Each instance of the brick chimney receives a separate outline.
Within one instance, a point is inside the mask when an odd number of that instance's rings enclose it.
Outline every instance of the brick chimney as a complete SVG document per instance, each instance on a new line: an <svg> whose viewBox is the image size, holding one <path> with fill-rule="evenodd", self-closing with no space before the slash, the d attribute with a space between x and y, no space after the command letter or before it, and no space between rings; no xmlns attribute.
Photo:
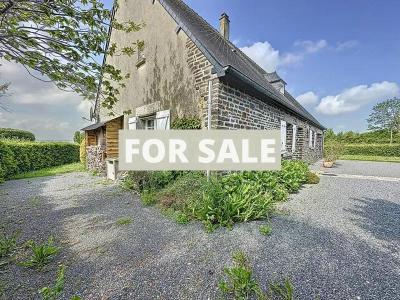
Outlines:
<svg viewBox="0 0 400 300"><path fill-rule="evenodd" d="M229 40L230 28L230 21L229 16L225 13L223 13L220 18L220 33L225 39Z"/></svg>

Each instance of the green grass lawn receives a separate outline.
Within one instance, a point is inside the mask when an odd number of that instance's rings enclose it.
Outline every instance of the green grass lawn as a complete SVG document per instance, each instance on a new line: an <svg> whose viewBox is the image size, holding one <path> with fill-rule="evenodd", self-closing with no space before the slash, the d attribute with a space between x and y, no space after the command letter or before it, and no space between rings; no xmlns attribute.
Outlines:
<svg viewBox="0 0 400 300"><path fill-rule="evenodd" d="M11 179L22 179L40 177L50 176L60 174L74 172L81 172L85 171L85 168L83 164L79 163L71 163L73 164L68 164L39 170L18 174Z"/></svg>
<svg viewBox="0 0 400 300"><path fill-rule="evenodd" d="M351 160L370 161L391 162L399 162L400 164L400 157L393 157L379 156L375 156L357 155L343 155L339 157L341 158L339 159L346 160Z"/></svg>

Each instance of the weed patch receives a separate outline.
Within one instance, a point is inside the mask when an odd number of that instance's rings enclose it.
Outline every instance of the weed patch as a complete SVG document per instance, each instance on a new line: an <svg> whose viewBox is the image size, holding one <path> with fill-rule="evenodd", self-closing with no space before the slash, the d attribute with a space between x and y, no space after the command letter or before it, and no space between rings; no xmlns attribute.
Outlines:
<svg viewBox="0 0 400 300"><path fill-rule="evenodd" d="M128 225L132 223L133 222L131 218L129 217L125 217L118 219L116 223L117 225L122 226Z"/></svg>
<svg viewBox="0 0 400 300"><path fill-rule="evenodd" d="M44 287L39 290L39 294L40 294L43 300L55 300L61 295L64 290L65 280L65 266L61 265L59 268L55 284L53 286L49 287Z"/></svg>
<svg viewBox="0 0 400 300"><path fill-rule="evenodd" d="M263 291L258 281L254 277L252 268L247 257L241 250L233 254L232 258L233 262L233 266L225 268L224 271L225 278L220 281L219 285L219 289L223 296L228 299L243 300L249 299L270 300L294 300L294 288L290 280L286 279L283 284L278 282L271 283L267 292Z"/></svg>
<svg viewBox="0 0 400 300"><path fill-rule="evenodd" d="M19 234L17 233L10 236L8 236L4 234L0 234L0 259L5 258L11 255L16 248L17 246L17 238Z"/></svg>
<svg viewBox="0 0 400 300"><path fill-rule="evenodd" d="M37 244L33 241L29 241L27 244L32 253L32 254L28 260L21 263L25 267L42 269L45 265L49 263L59 251L59 248L55 246L52 237L48 241L41 244Z"/></svg>
<svg viewBox="0 0 400 300"><path fill-rule="evenodd" d="M263 235L268 236L272 233L272 227L269 225L261 225L259 228L259 232Z"/></svg>

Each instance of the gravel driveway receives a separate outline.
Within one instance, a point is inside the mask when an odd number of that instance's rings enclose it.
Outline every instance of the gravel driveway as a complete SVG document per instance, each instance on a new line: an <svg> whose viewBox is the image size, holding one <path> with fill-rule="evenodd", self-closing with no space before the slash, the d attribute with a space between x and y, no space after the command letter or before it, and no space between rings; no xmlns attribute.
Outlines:
<svg viewBox="0 0 400 300"><path fill-rule="evenodd" d="M289 278L294 282L296 299L400 299L400 183L392 181L328 176L321 176L320 185L306 186L281 207L286 213L272 218L273 234L267 238L259 233L259 226L266 222L255 222L235 226L232 231L221 229L212 234L207 234L198 222L180 226L163 216L157 209L143 207L138 198L86 173L74 173L60 176L8 182L0 186L0 222L8 232L21 230L20 242L31 239L42 241L53 235L62 250L55 260L42 272L31 270L12 264L0 270L0 283L6 284L7 299L35 299L38 288L52 284L59 262L67 266L64 300L76 294L85 299L214 299L218 297L217 286L223 267L231 263L231 253L236 250L243 249L252 260L256 277L264 287L267 281ZM123 217L130 217L133 223L126 225L118 225L117 220ZM385 169L397 168L398 164L388 164Z"/></svg>

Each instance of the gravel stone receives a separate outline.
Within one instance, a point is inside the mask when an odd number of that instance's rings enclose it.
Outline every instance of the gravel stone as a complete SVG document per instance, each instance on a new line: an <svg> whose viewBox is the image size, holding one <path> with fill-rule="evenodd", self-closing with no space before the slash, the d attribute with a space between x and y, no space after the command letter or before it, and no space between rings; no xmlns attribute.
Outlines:
<svg viewBox="0 0 400 300"><path fill-rule="evenodd" d="M155 208L143 206L137 197L102 179L85 173L73 173L51 177L12 181L0 185L0 222L9 233L21 229L20 243L28 240L45 241L52 235L61 249L55 260L41 272L24 268L13 263L0 269L0 281L7 284L6 299L38 299L37 289L53 284L59 263L67 266L65 289L61 299L70 299L74 294L86 299L217 299L219 295L217 286L225 266L230 265L232 252L240 249L246 252L253 264L255 276L265 289L268 282L290 278L294 284L296 299L400 299L400 183L362 179L347 179L322 175L319 185L307 185L287 202L280 205L281 213L271 219L272 235L266 236L259 233L259 226L268 221L260 221L236 225L233 230L220 229L211 234L206 233L198 221L185 225L178 225L164 216ZM342 162L342 170L358 169L365 170L363 164ZM116 225L118 218L131 217L132 224L121 226ZM378 176L390 176L393 165L387 164L387 173Z"/></svg>

